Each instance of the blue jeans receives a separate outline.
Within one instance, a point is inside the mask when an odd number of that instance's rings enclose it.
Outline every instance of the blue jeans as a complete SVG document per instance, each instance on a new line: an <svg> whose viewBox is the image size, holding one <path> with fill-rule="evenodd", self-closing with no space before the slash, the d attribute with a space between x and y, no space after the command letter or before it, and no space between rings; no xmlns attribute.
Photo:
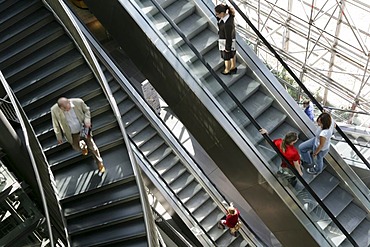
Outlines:
<svg viewBox="0 0 370 247"><path fill-rule="evenodd" d="M316 165L314 166L315 172L320 173L323 169L323 160L324 156L328 153L329 149L323 150L320 151L317 155L315 160L313 161L312 157L312 153L316 150L315 143L315 138L312 138L300 144L298 148L299 148L299 152L301 156L301 160L306 163Z"/></svg>

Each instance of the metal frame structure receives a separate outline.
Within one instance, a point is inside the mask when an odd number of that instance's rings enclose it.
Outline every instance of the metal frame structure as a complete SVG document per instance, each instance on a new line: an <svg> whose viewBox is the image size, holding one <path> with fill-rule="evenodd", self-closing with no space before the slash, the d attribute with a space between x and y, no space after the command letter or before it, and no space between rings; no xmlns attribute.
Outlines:
<svg viewBox="0 0 370 247"><path fill-rule="evenodd" d="M370 92L369 80L370 76L369 59L370 36L369 32L370 26L370 5L364 0L327 0L323 1L313 0L241 0L235 1L245 12L252 22L270 43L280 54L291 68L301 80L324 106L333 106L337 108L370 112L370 103L368 99ZM244 22L237 19L239 32L243 35L254 48L259 57L273 70L281 75L286 76L283 68L258 38ZM353 114L348 121L352 122Z"/></svg>

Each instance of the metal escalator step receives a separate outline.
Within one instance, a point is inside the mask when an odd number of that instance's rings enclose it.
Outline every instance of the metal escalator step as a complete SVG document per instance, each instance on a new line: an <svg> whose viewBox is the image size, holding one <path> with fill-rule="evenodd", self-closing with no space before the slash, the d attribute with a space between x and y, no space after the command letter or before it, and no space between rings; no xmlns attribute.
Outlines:
<svg viewBox="0 0 370 247"><path fill-rule="evenodd" d="M339 182L338 178L334 177L333 175L328 172L324 170L321 174L317 175L315 178L310 184L311 187L319 197L322 200L328 196L330 192L334 190L337 185L338 187Z"/></svg>
<svg viewBox="0 0 370 247"><path fill-rule="evenodd" d="M133 177L129 180L123 182L113 183L109 186L98 189L92 193L85 193L85 196L81 195L76 198L68 198L68 200L62 200L61 202L63 209L64 216L67 218L72 218L76 215L80 215L86 212L90 212L97 208L102 208L107 206L107 205L119 203L122 201L130 201L139 198L139 193L137 185Z"/></svg>
<svg viewBox="0 0 370 247"><path fill-rule="evenodd" d="M118 105L122 118L124 124L127 129L128 129L130 125L138 119L142 118L143 113L139 110L131 100L127 100L127 102L123 102ZM144 120L139 120L142 121Z"/></svg>
<svg viewBox="0 0 370 247"><path fill-rule="evenodd" d="M79 216L71 219L67 218L68 231L71 236L85 232L99 231L103 227L105 228L110 226L114 227L114 224L128 222L128 223L134 219L141 218L143 217L143 211L141 205L140 198L136 198L135 200L125 201L111 206L98 209L88 214L79 215Z"/></svg>
<svg viewBox="0 0 370 247"><path fill-rule="evenodd" d="M153 152L158 149L165 151L164 150L169 146L165 145L164 140L159 136L157 135L155 136L146 142L142 144L139 148L143 153L146 156L151 155L149 154Z"/></svg>
<svg viewBox="0 0 370 247"><path fill-rule="evenodd" d="M102 228L97 231L89 232L76 235L71 237L72 247L77 246L86 246L101 245L112 246L111 243L113 244L116 242L126 240L130 240L134 242L137 238L141 242L143 237L146 237L145 223L143 218L139 218L128 222L119 223L114 225L110 225L105 228ZM123 243L127 244L126 241ZM125 246L129 245L122 245Z"/></svg>
<svg viewBox="0 0 370 247"><path fill-rule="evenodd" d="M111 185L111 183L119 181L126 178L130 178L134 175L126 147L122 141L121 144L117 145L106 150L102 150L102 146L98 146L106 168L106 172L103 174L99 174L95 162L91 156L83 157L80 153L73 164L70 165L53 171L57 190L59 197L63 199L75 196L80 196L84 193L93 192L98 188ZM69 154L74 152L71 147Z"/></svg>
<svg viewBox="0 0 370 247"><path fill-rule="evenodd" d="M198 34L207 27L208 23L206 19L200 16L194 12L190 16L183 20L179 23L177 25L180 29L187 39L190 39ZM175 48L181 46L184 42L184 41L178 33L173 29L168 29L170 30L167 30L165 35L167 40L171 46Z"/></svg>
<svg viewBox="0 0 370 247"><path fill-rule="evenodd" d="M196 209L196 210L192 212L193 216L197 219L198 222L200 222L211 214L212 211L216 210L221 212L221 211L213 201L209 198L210 199L204 202L204 203L199 205Z"/></svg>
<svg viewBox="0 0 370 247"><path fill-rule="evenodd" d="M185 204L189 211L193 213L195 211L202 205L207 202L209 201L213 202L212 201L209 194L204 190L200 190L191 197Z"/></svg>
<svg viewBox="0 0 370 247"><path fill-rule="evenodd" d="M30 15L24 18L10 27L6 29L2 32L0 32L0 52L15 43L31 34L36 30L48 24L54 20L54 18L49 11L44 8L42 8Z"/></svg>
<svg viewBox="0 0 370 247"><path fill-rule="evenodd" d="M126 127L126 133L133 139L139 134L141 133L145 133L146 131L145 130L151 129L150 124L147 120L143 115L136 115L138 118L134 121L131 122L129 126ZM142 142L139 143L143 144ZM138 138L137 140L139 140Z"/></svg>
<svg viewBox="0 0 370 247"><path fill-rule="evenodd" d="M172 151L173 150L168 149L165 153L161 152L158 151L151 154L148 158L151 163L157 171L161 174L168 170L179 162L179 157L175 155Z"/></svg>
<svg viewBox="0 0 370 247"><path fill-rule="evenodd" d="M21 0L11 0L13 1L6 0L0 0L0 15L3 11L4 13L7 9L8 8L12 6L13 5L17 4L17 2L23 1Z"/></svg>
<svg viewBox="0 0 370 247"><path fill-rule="evenodd" d="M254 114L259 114L259 115L256 119L257 122L264 128L272 132L282 124L286 118L286 115L282 112L278 110L275 107L271 106L266 109L260 107L258 112L254 112ZM257 145L263 138L263 137L255 127L250 124L245 128L244 127L243 132L247 135L254 145ZM249 107L251 107L250 104Z"/></svg>
<svg viewBox="0 0 370 247"><path fill-rule="evenodd" d="M64 146L66 148L61 149L55 144L52 148L59 148L53 152L48 150L45 152L48 157L49 164L54 171L63 168L67 166L70 167L70 165L75 163L82 159L93 157L90 154L86 156L82 156L80 152L74 151L70 145ZM98 134L94 134L94 140L99 149L100 152L110 148L104 148L104 146L111 146L118 145L122 144L123 140L122 139L122 135L117 126L109 130L109 134L105 133ZM55 138L51 137L49 140L53 141ZM47 141L44 142L48 143Z"/></svg>
<svg viewBox="0 0 370 247"><path fill-rule="evenodd" d="M202 187L196 179L194 179L179 191L177 191L177 195L182 202L182 203L186 203L191 197L199 191L202 190Z"/></svg>
<svg viewBox="0 0 370 247"><path fill-rule="evenodd" d="M159 166L155 166L155 168L161 175L161 176L168 184L174 181L184 174L187 170L181 162L178 162L174 164L169 164L170 166L165 169L161 170L157 170Z"/></svg>
<svg viewBox="0 0 370 247"><path fill-rule="evenodd" d="M350 203L339 215L338 217L337 217L339 221L350 234L366 217L366 212L355 204L354 203Z"/></svg>
<svg viewBox="0 0 370 247"><path fill-rule="evenodd" d="M207 62L214 71L218 71L219 70L224 66L224 62L220 55L220 53L219 51L215 49L208 50L210 51L203 50L201 54L206 62ZM185 61L187 64L193 66L191 67L206 66L196 57L195 56L193 60ZM208 76L210 77L206 77L207 82L204 83L207 84L208 84L208 80L211 79L216 79L212 76ZM238 69L238 75L240 75L241 70L240 72ZM237 77L233 76L231 78L233 79ZM207 87L210 89L213 87ZM202 54L204 51L205 53L206 54Z"/></svg>
<svg viewBox="0 0 370 247"><path fill-rule="evenodd" d="M238 80L229 87L229 89L231 92L238 100L242 105L249 106L251 102L255 102L255 104L251 106L248 110L251 115L257 115L257 111L261 111L260 108L267 108L272 101L272 99L257 91L259 89L260 83L254 81L248 82L241 79L249 78L245 76L243 78ZM226 111L232 114L234 110L238 107L236 103L230 96L226 91L223 91L217 98ZM255 107L259 104L259 108ZM250 110L252 107L253 111Z"/></svg>
<svg viewBox="0 0 370 247"><path fill-rule="evenodd" d="M338 216L342 211L345 208L352 202L353 198L349 193L338 186L323 200L325 204L334 215L334 216Z"/></svg>
<svg viewBox="0 0 370 247"><path fill-rule="evenodd" d="M150 140L152 138L157 135L157 131L150 125L146 125L144 129L140 130L132 139L136 145L140 147L141 146L146 142Z"/></svg>
<svg viewBox="0 0 370 247"><path fill-rule="evenodd" d="M39 49L47 44L52 42L59 37L64 34L63 29L56 23L54 22L46 27L37 30L34 34L29 36L14 44L10 47L3 51L0 55L1 70L9 66L25 57Z"/></svg>
<svg viewBox="0 0 370 247"><path fill-rule="evenodd" d="M195 179L194 176L187 171L185 172L181 175L181 176L176 179L169 182L169 186L176 194L179 192Z"/></svg>
<svg viewBox="0 0 370 247"><path fill-rule="evenodd" d="M226 214L220 210L214 210L207 216L209 217L205 217L200 223L202 226L207 232L211 230L212 228L216 230L216 231L220 231L221 230L217 228L217 224L220 219Z"/></svg>
<svg viewBox="0 0 370 247"><path fill-rule="evenodd" d="M195 7L194 3L184 0L177 0L179 1L175 1L170 5L164 9L165 11L175 23L179 23L193 13L195 9ZM158 13L154 15L154 19L153 21L155 25L155 27L159 30L165 31L169 29L170 25L162 15L159 11Z"/></svg>
<svg viewBox="0 0 370 247"><path fill-rule="evenodd" d="M68 75L63 77L63 79L67 78L72 80L62 80L62 78L57 80L49 81L50 82L45 84L40 82L33 90L28 92L25 96L21 97L22 103L23 108L32 108L37 107L53 99L55 103L59 97L64 96L66 92L82 84L96 84L96 80L92 73L86 74L81 73L81 76L75 80Z"/></svg>
<svg viewBox="0 0 370 247"><path fill-rule="evenodd" d="M32 0L27 1L20 1L10 6L5 10L7 11L2 11L0 15L0 32L12 25L16 22L23 19L26 16L32 13L38 9L42 7L42 5L40 1L36 0Z"/></svg>
<svg viewBox="0 0 370 247"><path fill-rule="evenodd" d="M370 246L370 237L369 233L370 225L370 221L366 219L360 223L360 224L351 234L351 235L359 246ZM347 239L341 243L340 247L351 247L353 246Z"/></svg>
<svg viewBox="0 0 370 247"><path fill-rule="evenodd" d="M4 70L4 74L12 81L10 82L15 81L21 78L37 69L41 68L49 63L55 59L63 55L74 48L73 42L65 35L59 37L51 43L44 46L38 50L19 61L13 64Z"/></svg>
<svg viewBox="0 0 370 247"><path fill-rule="evenodd" d="M32 123L33 127L38 138L42 139L41 134L51 130L51 113L50 109L56 102L56 101L60 95L59 95L53 99L50 99L42 105L32 108L32 104L30 107L32 109L27 109L28 105L24 107L27 111L27 115ZM86 103L91 99L100 95L103 93L101 88L97 87L97 83L96 81L93 83L83 84L71 89L63 94L65 97L72 98L81 97Z"/></svg>

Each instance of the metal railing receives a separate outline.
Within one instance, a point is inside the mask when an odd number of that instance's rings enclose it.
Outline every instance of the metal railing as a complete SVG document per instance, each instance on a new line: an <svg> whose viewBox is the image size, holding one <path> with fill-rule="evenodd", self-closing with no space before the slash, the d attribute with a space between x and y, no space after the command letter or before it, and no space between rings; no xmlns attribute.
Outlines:
<svg viewBox="0 0 370 247"><path fill-rule="evenodd" d="M149 246L156 246L157 242L157 237L153 228L154 226L153 217L148 203L147 202L147 197L146 193L136 160L131 149L127 134L116 102L109 86L102 70L88 42L84 36L73 16L73 14L65 3L61 0L56 1L52 0L43 0L47 4L54 14L64 26L80 50L86 61L92 70L102 89L105 94L114 114L123 137L125 145L126 145L130 161L132 165L135 176L140 193L145 224Z"/></svg>

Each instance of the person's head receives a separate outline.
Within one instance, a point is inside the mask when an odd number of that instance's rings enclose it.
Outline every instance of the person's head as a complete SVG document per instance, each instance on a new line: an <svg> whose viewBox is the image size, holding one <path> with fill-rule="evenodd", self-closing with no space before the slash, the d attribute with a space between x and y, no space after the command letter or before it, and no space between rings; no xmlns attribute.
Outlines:
<svg viewBox="0 0 370 247"><path fill-rule="evenodd" d="M310 103L310 100L307 99L303 101L303 105L304 107L308 107Z"/></svg>
<svg viewBox="0 0 370 247"><path fill-rule="evenodd" d="M217 4L219 5L215 6L215 11L216 17L221 18L223 18L225 16L228 9L227 5L221 4Z"/></svg>
<svg viewBox="0 0 370 247"><path fill-rule="evenodd" d="M295 132L291 131L287 133L283 139L281 146L281 147L283 151L284 152L285 152L287 144L288 145L294 145L298 140L298 134Z"/></svg>
<svg viewBox="0 0 370 247"><path fill-rule="evenodd" d="M331 125L332 121L331 117L329 113L324 112L320 114L317 119L317 122L322 129L329 129Z"/></svg>
<svg viewBox="0 0 370 247"><path fill-rule="evenodd" d="M57 103L59 108L64 111L69 111L71 108L70 100L64 97L62 97L58 99Z"/></svg>
<svg viewBox="0 0 370 247"><path fill-rule="evenodd" d="M232 215L236 213L236 211L234 207L233 206L229 206L231 207L228 207L228 213Z"/></svg>

